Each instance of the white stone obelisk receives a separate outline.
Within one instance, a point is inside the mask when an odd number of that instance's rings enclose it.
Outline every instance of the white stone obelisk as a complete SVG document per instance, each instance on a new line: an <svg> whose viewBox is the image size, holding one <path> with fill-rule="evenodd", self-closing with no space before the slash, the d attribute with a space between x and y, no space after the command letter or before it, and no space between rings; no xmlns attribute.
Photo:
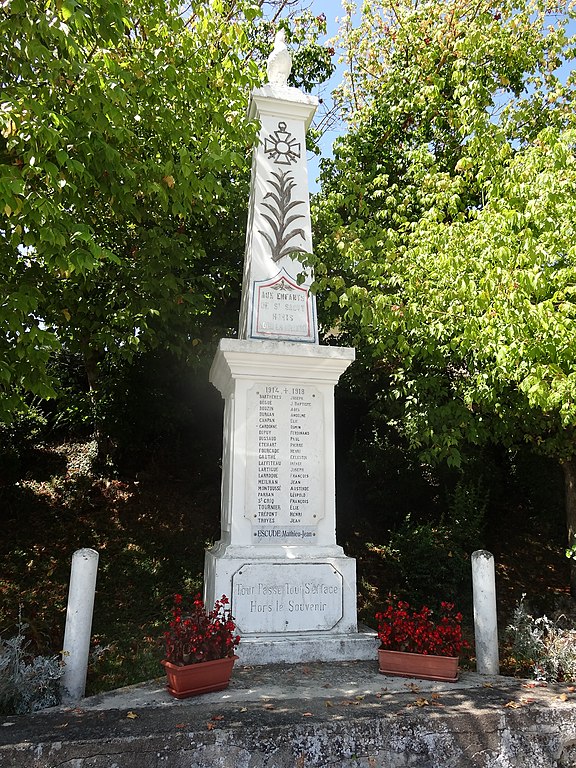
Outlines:
<svg viewBox="0 0 576 768"><path fill-rule="evenodd" d="M301 265L301 254L312 251L305 136L318 100L286 85L291 62L282 36L279 32L268 65L269 83L253 92L248 113L260 121L260 139L254 151L240 319L239 339L221 339L209 377L225 399L221 529L221 538L205 555L205 602L209 607L223 594L229 597L242 639L237 651L242 663L253 664L323 660L375 658L375 634L357 632L355 561L344 554L335 537L334 386L354 358L354 349L319 346L315 299L310 290L313 275Z"/></svg>
<svg viewBox="0 0 576 768"><path fill-rule="evenodd" d="M280 30L268 64L269 83L252 93L249 115L258 119L261 125L260 142L254 150L240 321L240 338L281 340L318 343L315 297L309 291L313 275L304 269L298 258L299 254L312 252L312 245L305 135L318 104L317 99L287 85L286 81L290 70L290 58Z"/></svg>

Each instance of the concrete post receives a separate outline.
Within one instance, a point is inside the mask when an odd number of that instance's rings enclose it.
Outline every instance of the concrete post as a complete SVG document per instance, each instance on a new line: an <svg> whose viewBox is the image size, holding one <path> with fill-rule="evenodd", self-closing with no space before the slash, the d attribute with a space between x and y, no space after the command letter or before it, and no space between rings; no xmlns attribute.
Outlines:
<svg viewBox="0 0 576 768"><path fill-rule="evenodd" d="M63 700L68 703L76 703L84 696L86 681L95 590L99 555L94 549L85 548L75 551L72 561L63 650L63 658L65 666L62 682L62 690Z"/></svg>
<svg viewBox="0 0 576 768"><path fill-rule="evenodd" d="M475 636L477 672L483 675L499 675L499 662L498 639L494 558L490 552L483 550L478 550L471 555L472 569Z"/></svg>

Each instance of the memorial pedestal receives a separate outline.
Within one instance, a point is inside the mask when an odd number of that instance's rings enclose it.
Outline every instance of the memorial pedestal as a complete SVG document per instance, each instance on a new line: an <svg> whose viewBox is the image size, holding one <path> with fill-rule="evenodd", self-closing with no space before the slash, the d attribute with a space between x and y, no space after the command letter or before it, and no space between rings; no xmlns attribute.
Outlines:
<svg viewBox="0 0 576 768"><path fill-rule="evenodd" d="M334 385L355 356L352 349L273 341L222 339L209 377L225 399L221 540L205 555L205 604L212 605L223 593L229 597L242 639L237 652L243 664L375 658L377 643L374 633L357 632L355 562L337 545L335 535L334 421Z"/></svg>

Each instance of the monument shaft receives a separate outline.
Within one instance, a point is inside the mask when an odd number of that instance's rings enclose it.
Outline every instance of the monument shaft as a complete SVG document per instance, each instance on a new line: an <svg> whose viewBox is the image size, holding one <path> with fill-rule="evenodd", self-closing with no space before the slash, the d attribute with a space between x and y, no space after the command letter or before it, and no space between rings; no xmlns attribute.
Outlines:
<svg viewBox="0 0 576 768"><path fill-rule="evenodd" d="M318 343L318 337L315 297L309 292L313 274L299 262L299 254L312 252L312 245L305 138L306 129L316 109L317 100L292 88L279 88L268 85L253 92L249 114L261 122L260 139L254 150L239 332L240 338L280 340Z"/></svg>
<svg viewBox="0 0 576 768"><path fill-rule="evenodd" d="M305 140L306 130L317 106L316 99L286 85L289 62L283 41L279 36L269 62L270 83L252 94L250 114L261 123L260 139L254 153L238 339L221 339L209 376L225 400L222 476L221 538L205 555L205 603L211 606L223 593L228 597L242 637L238 652L242 663L253 664L322 660L375 658L375 634L357 632L355 560L346 556L336 541L334 434L334 386L354 358L354 349L319 345L315 298L309 290L314 276L301 262L302 255L312 250Z"/></svg>

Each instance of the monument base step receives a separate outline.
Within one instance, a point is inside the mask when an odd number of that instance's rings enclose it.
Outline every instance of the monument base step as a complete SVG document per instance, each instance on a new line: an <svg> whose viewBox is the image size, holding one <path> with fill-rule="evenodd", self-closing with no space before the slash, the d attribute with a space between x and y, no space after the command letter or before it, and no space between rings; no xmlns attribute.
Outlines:
<svg viewBox="0 0 576 768"><path fill-rule="evenodd" d="M236 651L240 665L261 665L281 663L291 664L311 662L342 661L368 661L376 659L379 642L376 632L366 627L360 626L359 632L340 635L317 632L244 636Z"/></svg>

